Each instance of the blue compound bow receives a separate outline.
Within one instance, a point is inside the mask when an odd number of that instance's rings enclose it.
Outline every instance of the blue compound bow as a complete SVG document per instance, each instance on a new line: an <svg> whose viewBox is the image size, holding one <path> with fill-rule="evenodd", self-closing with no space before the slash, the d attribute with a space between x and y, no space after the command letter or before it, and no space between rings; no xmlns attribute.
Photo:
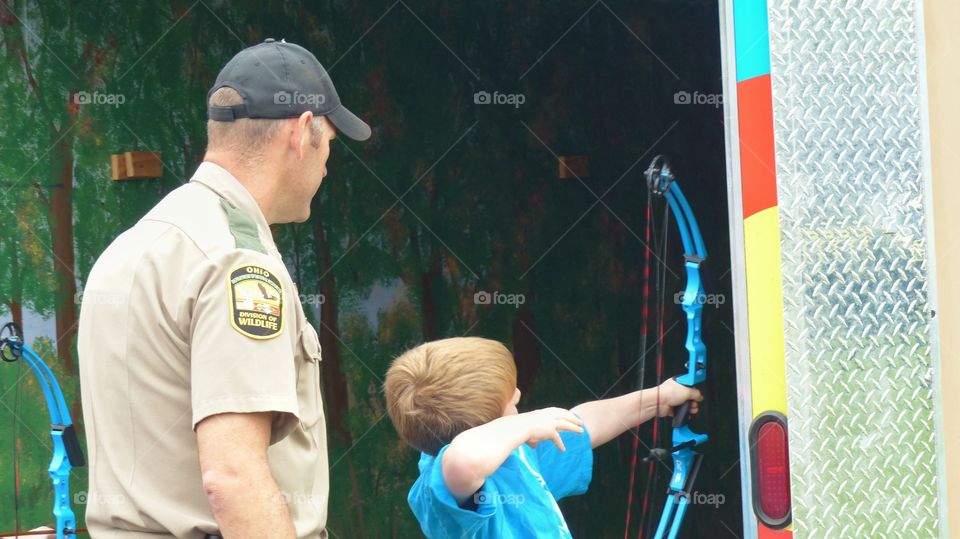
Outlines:
<svg viewBox="0 0 960 539"><path fill-rule="evenodd" d="M698 224L690 206L674 177L668 161L662 156L656 156L645 173L648 187L653 194L664 197L677 224L682 242L686 274L686 283L682 297L682 308L686 315L687 329L685 345L688 355L686 373L676 377L676 381L685 386L694 387L706 379L706 348L701 337L703 301L705 294L700 272L701 265L706 258L707 254ZM657 539L667 538L674 539L678 534L690 501L693 486L703 457L693 448L707 442L707 435L692 432L687 424L692 400L674 409L672 425L672 447L668 449L653 449L648 458L663 461L672 458L673 470L665 504L655 535Z"/></svg>
<svg viewBox="0 0 960 539"><path fill-rule="evenodd" d="M51 420L51 434L53 445L53 455L48 470L52 482L54 498L52 512L56 519L56 539L74 539L78 531L75 516L70 504L69 479L72 467L85 465L84 457L60 386L52 371L46 364L24 341L22 331L15 323L7 323L0 331L0 358L7 362L15 362L19 359L23 359L33 371L44 393ZM15 531L13 535L35 535L36 532Z"/></svg>

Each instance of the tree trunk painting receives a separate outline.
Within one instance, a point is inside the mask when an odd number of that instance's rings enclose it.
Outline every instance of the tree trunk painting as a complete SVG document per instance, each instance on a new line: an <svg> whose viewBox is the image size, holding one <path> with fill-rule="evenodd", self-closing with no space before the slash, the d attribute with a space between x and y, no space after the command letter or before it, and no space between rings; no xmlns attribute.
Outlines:
<svg viewBox="0 0 960 539"><path fill-rule="evenodd" d="M53 272L56 276L58 285L56 300L56 337L57 353L67 372L76 373L72 355L73 340L77 330L77 294L75 268L73 222L74 217L72 197L73 189L73 142L72 125L79 110L68 101L63 107L68 111L67 124L63 126L65 133L57 133L52 152L52 170L54 187L50 195L50 213L52 238Z"/></svg>

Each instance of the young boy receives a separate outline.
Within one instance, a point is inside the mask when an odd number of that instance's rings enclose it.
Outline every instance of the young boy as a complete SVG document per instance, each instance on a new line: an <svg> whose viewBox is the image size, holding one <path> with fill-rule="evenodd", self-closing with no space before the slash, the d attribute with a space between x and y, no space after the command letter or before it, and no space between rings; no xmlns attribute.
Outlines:
<svg viewBox="0 0 960 539"><path fill-rule="evenodd" d="M385 390L389 414L397 430L406 442L420 450L419 477L408 494L408 502L427 537L433 539L541 537L567 538L571 535L556 500L585 492L592 476L593 449L655 416L669 415L674 407L693 399L693 413L702 397L699 391L669 380L658 387L613 398L588 402L569 410L548 408L518 414L519 391L516 387L516 369L512 355L500 342L472 337L429 342L405 352L393 362L386 375Z"/></svg>

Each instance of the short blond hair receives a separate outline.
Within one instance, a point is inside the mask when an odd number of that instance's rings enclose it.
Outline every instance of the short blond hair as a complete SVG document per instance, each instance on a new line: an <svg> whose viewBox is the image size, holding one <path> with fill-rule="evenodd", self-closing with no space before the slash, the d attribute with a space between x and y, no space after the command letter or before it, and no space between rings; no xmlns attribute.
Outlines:
<svg viewBox="0 0 960 539"><path fill-rule="evenodd" d="M278 132L286 119L241 118L233 121L225 121L207 120L208 150L232 152L252 161L262 157L264 147ZM234 88L223 86L212 93L208 101L208 107L227 107L244 103L243 97ZM314 148L319 147L319 139L324 127L320 116L315 116L310 124L311 144Z"/></svg>
<svg viewBox="0 0 960 539"><path fill-rule="evenodd" d="M384 385L388 412L397 431L406 442L424 452L434 455L461 432L501 417L516 388L517 373L513 356L505 346L497 341L474 337L461 337L428 342L407 351L394 360L387 372Z"/></svg>

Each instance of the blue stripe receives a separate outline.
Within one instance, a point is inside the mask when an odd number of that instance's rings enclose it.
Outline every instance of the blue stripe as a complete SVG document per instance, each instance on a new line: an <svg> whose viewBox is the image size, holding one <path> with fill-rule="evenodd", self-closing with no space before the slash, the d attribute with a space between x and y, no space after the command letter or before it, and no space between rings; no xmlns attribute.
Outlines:
<svg viewBox="0 0 960 539"><path fill-rule="evenodd" d="M738 83L752 78L770 73L770 60L769 35L766 0L733 0L736 64L736 74Z"/></svg>

